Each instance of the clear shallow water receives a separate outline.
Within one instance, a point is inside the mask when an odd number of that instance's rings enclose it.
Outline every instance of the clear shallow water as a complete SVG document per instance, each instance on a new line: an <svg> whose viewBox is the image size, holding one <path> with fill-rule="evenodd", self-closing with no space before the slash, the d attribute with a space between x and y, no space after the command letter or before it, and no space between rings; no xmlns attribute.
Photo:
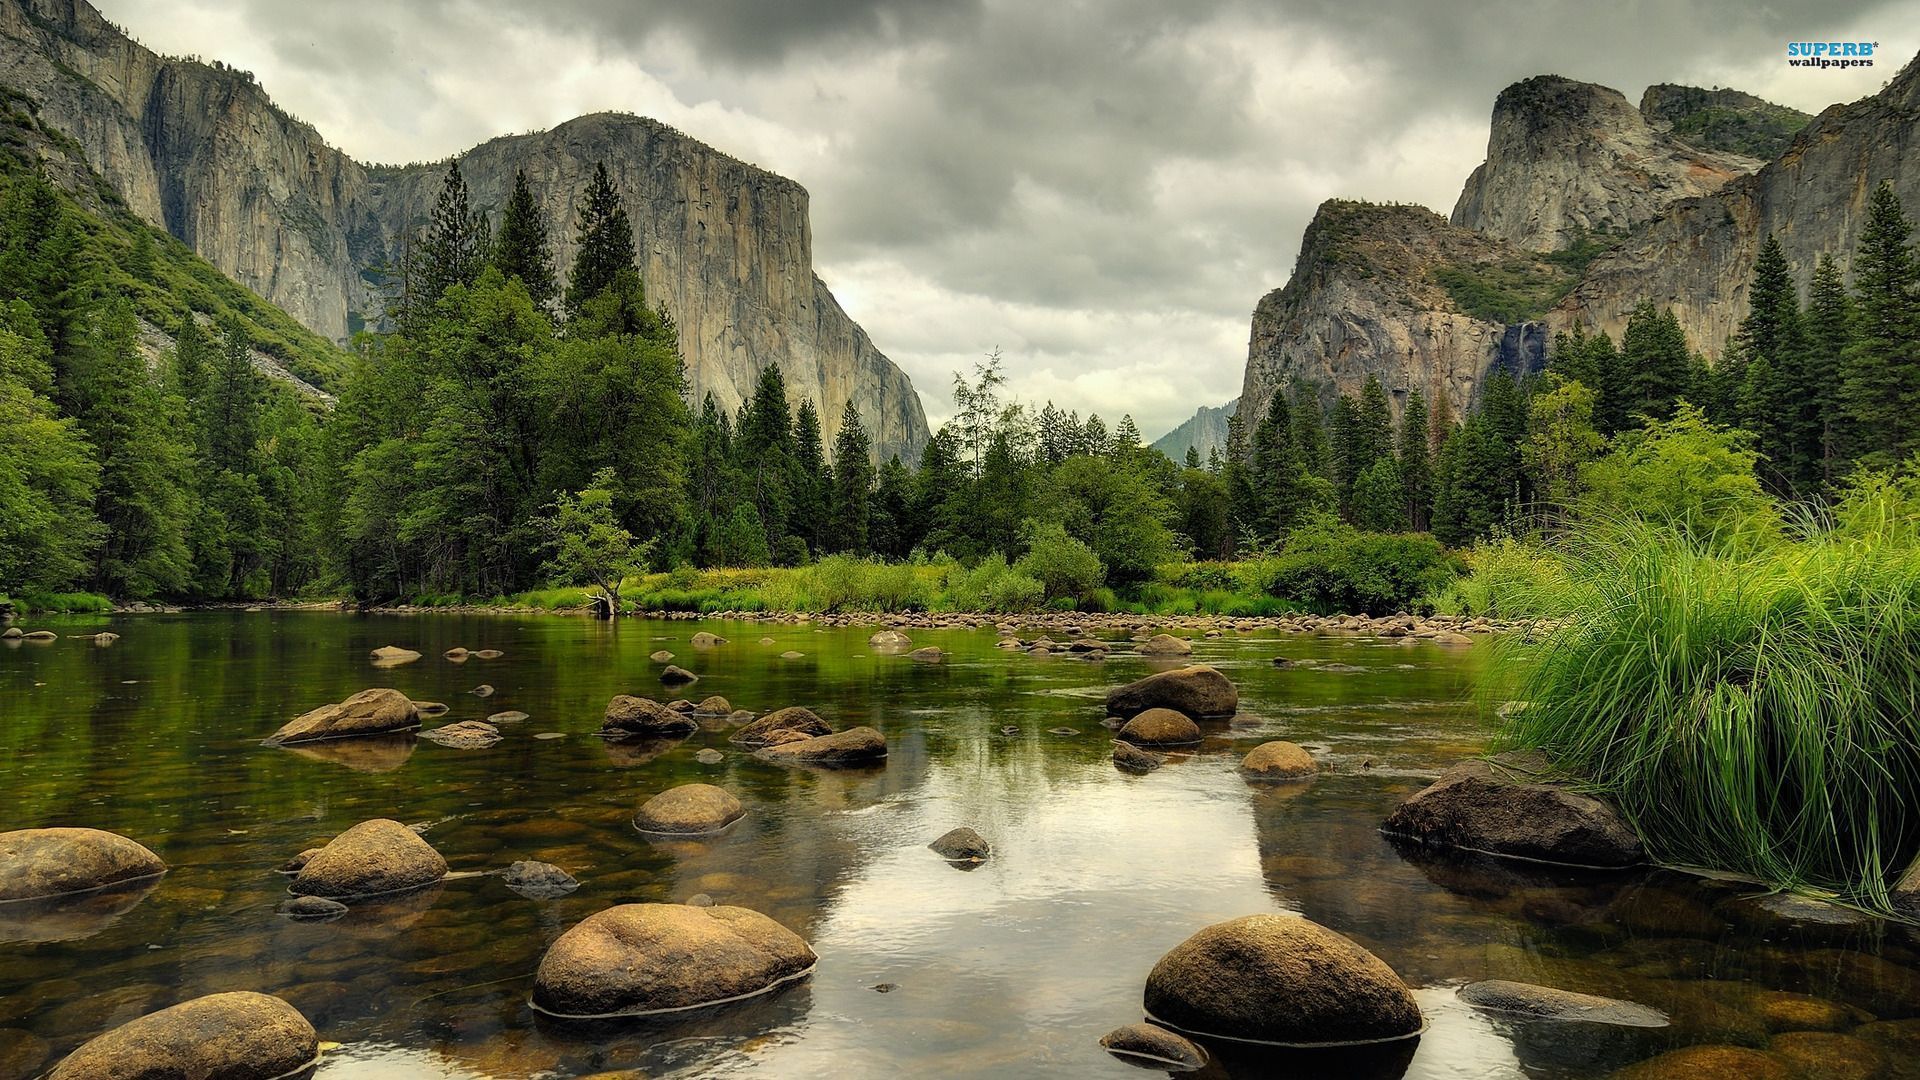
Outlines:
<svg viewBox="0 0 1920 1080"><path fill-rule="evenodd" d="M1102 1033L1138 1018L1145 974L1165 951L1205 924L1258 911L1296 911L1367 944L1414 986L1432 1027L1398 1070L1411 1077L1594 1077L1679 1044L1769 1045L1765 992L1808 993L1849 1010L1842 1026L1883 1054L1882 1076L1916 1076L1917 1026L1872 1023L1920 1016L1920 946L1904 926L1803 929L1741 911L1742 889L1663 871L1593 878L1402 856L1374 831L1388 809L1447 765L1483 749L1488 732L1464 705L1481 657L1474 650L1326 637L1239 635L1197 643L1196 654L1240 683L1243 713L1194 753L1140 778L1113 769L1098 699L1107 687L1151 671L1148 660L1034 657L996 650L992 632L915 632L953 655L938 667L869 652L863 630L501 616L362 617L293 612L146 616L51 625L65 633L110 626L125 637L106 649L76 639L0 650L0 828L80 824L122 832L155 848L174 869L126 912L56 923L0 919L0 1080L33 1075L95 1032L189 997L239 988L281 993L337 1043L318 1073L322 1080L566 1076L1138 1076L1096 1046ZM751 1004L673 1023L570 1026L537 1018L526 1004L532 969L551 940L584 916L621 901L680 901L699 893L764 911L809 939L822 959L813 979ZM887 733L892 755L883 770L816 773L757 762L711 730L674 745L621 748L592 737L607 698L622 691L666 698L647 655L663 647L703 678L686 695L720 694L753 711L805 703L839 726L869 724ZM584 886L563 900L525 900L491 876L470 876L318 926L280 919L280 862L370 816L420 823L456 871L494 871L519 858L556 862ZM262 747L258 740L297 713L373 685L452 706L430 726L514 709L531 714L491 750L455 750L424 742L339 743L299 752ZM1495 976L1641 1000L1674 1014L1674 1026L1652 1032L1519 1024L1480 1015L1454 999L1458 984ZM748 805L748 817L716 840L670 841L637 834L629 818L646 796L695 779L725 785ZM1315 749L1328 770L1310 785L1251 787L1234 768L1246 749L1281 736ZM996 857L972 872L952 868L924 845L962 823L994 841ZM426 653L419 663L378 671L366 652L389 642ZM438 655L451 646L503 649L502 659L453 664ZM1294 1063L1284 1075L1353 1075L1352 1063ZM733 639L713 651L686 645L703 628ZM705 746L727 753L718 766L694 761ZM1274 667L1275 655L1337 666ZM1235 1076L1280 1074L1273 1062Z"/></svg>

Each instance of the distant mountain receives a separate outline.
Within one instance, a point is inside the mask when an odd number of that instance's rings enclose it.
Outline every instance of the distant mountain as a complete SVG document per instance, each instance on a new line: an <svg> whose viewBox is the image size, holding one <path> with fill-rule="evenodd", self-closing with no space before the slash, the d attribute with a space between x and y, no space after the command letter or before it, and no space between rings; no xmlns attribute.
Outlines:
<svg viewBox="0 0 1920 1080"><path fill-rule="evenodd" d="M1228 432L1228 421L1238 407L1238 398L1220 407L1200 407L1192 417L1151 444L1152 448L1160 451L1177 462L1182 461L1189 447L1194 447L1204 462L1215 449L1224 454Z"/></svg>
<svg viewBox="0 0 1920 1080"><path fill-rule="evenodd" d="M444 162L395 167L363 165L329 144L317 130L283 112L248 73L220 63L159 56L127 36L84 0L0 0L0 80L9 108L32 116L61 158L89 165L134 215L173 234L224 273L273 302L311 330L337 342L381 317L389 269L397 263L410 235L424 223L446 170ZM477 209L497 214L519 170L546 211L556 265L566 267L575 240L575 207L597 162L605 164L626 203L649 299L664 306L676 322L695 404L709 391L729 413L747 397L764 365L780 363L790 395L814 400L830 444L848 401L859 410L879 455L914 460L930 436L921 404L907 376L873 345L812 270L808 193L799 184L726 155L657 121L605 112L578 118L545 132L493 139L459 158ZM79 167L51 170L69 190L83 191L88 173Z"/></svg>

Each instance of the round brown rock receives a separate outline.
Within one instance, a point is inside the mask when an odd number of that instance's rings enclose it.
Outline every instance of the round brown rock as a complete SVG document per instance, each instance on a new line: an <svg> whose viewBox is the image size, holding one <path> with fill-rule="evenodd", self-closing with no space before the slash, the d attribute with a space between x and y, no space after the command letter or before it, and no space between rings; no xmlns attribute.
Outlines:
<svg viewBox="0 0 1920 1080"><path fill-rule="evenodd" d="M1348 939L1303 918L1262 913L1206 927L1166 954L1148 976L1144 1002L1150 1020L1175 1031L1210 1038L1293 1046L1350 1045L1391 1041L1415 1036L1424 1029L1424 1018L1407 987L1385 963Z"/></svg>
<svg viewBox="0 0 1920 1080"><path fill-rule="evenodd" d="M362 691L337 704L325 705L305 713L286 724L267 740L275 745L289 745L330 739L387 734L419 728L420 722L420 707L405 695L394 689L376 688Z"/></svg>
<svg viewBox="0 0 1920 1080"><path fill-rule="evenodd" d="M1209 1059L1203 1050L1182 1036L1153 1024L1135 1023L1118 1028L1102 1037L1099 1044L1111 1053L1136 1062L1149 1063L1173 1071L1193 1071L1204 1067Z"/></svg>
<svg viewBox="0 0 1920 1080"><path fill-rule="evenodd" d="M775 736L786 731L809 737L831 734L832 728L826 721L810 710L800 705L771 712L739 728L730 738L731 742L752 747L766 746L776 742Z"/></svg>
<svg viewBox="0 0 1920 1080"><path fill-rule="evenodd" d="M733 709L729 700L722 696L715 695L702 699L696 706L694 710L696 715L707 716L726 716L732 713Z"/></svg>
<svg viewBox="0 0 1920 1080"><path fill-rule="evenodd" d="M422 654L416 651L389 645L371 650L371 658L377 666L397 666L419 660Z"/></svg>
<svg viewBox="0 0 1920 1080"><path fill-rule="evenodd" d="M1156 747L1190 745L1201 742L1202 734L1196 723L1186 715L1170 709L1156 708L1141 712L1126 723L1117 734L1119 739L1141 746Z"/></svg>
<svg viewBox="0 0 1920 1080"><path fill-rule="evenodd" d="M1462 849L1508 858L1599 868L1619 868L1644 862L1644 850L1636 833L1607 802L1539 778L1545 763L1522 754L1502 761L1470 761L1450 768L1435 783L1404 800L1383 823L1381 831L1430 846Z"/></svg>
<svg viewBox="0 0 1920 1080"><path fill-rule="evenodd" d="M974 830L968 827L960 827L952 830L933 841L929 846L934 852L951 861L982 862L991 855L991 845Z"/></svg>
<svg viewBox="0 0 1920 1080"><path fill-rule="evenodd" d="M566 932L549 948L536 970L532 1004L543 1012L566 1018L637 1016L695 1009L760 995L810 974L818 958L804 940L767 916L745 908L718 905L707 907L672 904L626 904L598 912Z"/></svg>
<svg viewBox="0 0 1920 1080"><path fill-rule="evenodd" d="M1142 749L1130 743L1115 741L1111 756L1116 766L1129 772L1140 773L1149 772L1161 766L1167 760L1164 755Z"/></svg>
<svg viewBox="0 0 1920 1080"><path fill-rule="evenodd" d="M911 648L912 644L911 638L903 632L896 630L882 630L871 635L868 643L871 648L885 650L902 650Z"/></svg>
<svg viewBox="0 0 1920 1080"><path fill-rule="evenodd" d="M720 637L709 632L702 631L694 634L690 639L690 644L696 648L710 648L727 643L727 639Z"/></svg>
<svg viewBox="0 0 1920 1080"><path fill-rule="evenodd" d="M1107 699L1107 713L1130 718L1150 708L1170 708L1197 719L1214 716L1229 716L1238 710L1238 692L1232 682L1216 669L1205 665L1194 665L1151 675L1111 691Z"/></svg>
<svg viewBox="0 0 1920 1080"><path fill-rule="evenodd" d="M678 786L653 796L640 807L634 821L635 827L645 832L665 834L693 835L717 832L745 815L745 808L732 794L714 785L696 783Z"/></svg>
<svg viewBox="0 0 1920 1080"><path fill-rule="evenodd" d="M331 899L347 899L392 893L418 888L440 880L449 871L446 861L417 832L392 819L374 819L355 825L333 839L303 865L288 888L293 894L322 896Z"/></svg>
<svg viewBox="0 0 1920 1080"><path fill-rule="evenodd" d="M830 767L864 765L883 761L889 753L884 735L871 727L858 727L842 732L768 746L759 752L767 760Z"/></svg>
<svg viewBox="0 0 1920 1080"><path fill-rule="evenodd" d="M48 1080L267 1080L292 1074L318 1058L318 1037L312 1025L294 1007L276 997L252 992L233 992L198 998L136 1019L87 1042L48 1073Z"/></svg>
<svg viewBox="0 0 1920 1080"><path fill-rule="evenodd" d="M667 663L675 658L675 654L666 650L658 650L650 654L649 659L656 663Z"/></svg>
<svg viewBox="0 0 1920 1080"><path fill-rule="evenodd" d="M1699 1045L1672 1051L1627 1067L1614 1073L1613 1080L1803 1080L1800 1070L1782 1057L1748 1048L1726 1045Z"/></svg>
<svg viewBox="0 0 1920 1080"><path fill-rule="evenodd" d="M1277 780L1292 780L1309 778L1317 775L1318 767L1310 753L1296 744L1286 741L1271 741L1262 744L1246 755L1240 766L1242 773L1252 779Z"/></svg>
<svg viewBox="0 0 1920 1080"><path fill-rule="evenodd" d="M947 654L937 646L928 646L912 650L908 655L909 659L917 662L937 664L945 661Z"/></svg>
<svg viewBox="0 0 1920 1080"><path fill-rule="evenodd" d="M1138 651L1145 655L1168 656L1176 656L1191 655L1192 647L1188 641L1166 634L1156 634L1138 646Z"/></svg>
<svg viewBox="0 0 1920 1080"><path fill-rule="evenodd" d="M609 735L679 736L691 733L698 726L690 718L652 699L627 695L616 695L607 705L603 718L602 731Z"/></svg>
<svg viewBox="0 0 1920 1080"><path fill-rule="evenodd" d="M137 842L114 833L88 828L48 828L0 832L0 901L27 900L102 889L161 875L168 867L154 852Z"/></svg>
<svg viewBox="0 0 1920 1080"><path fill-rule="evenodd" d="M661 673L660 679L663 684L672 686L689 684L698 680L698 676L691 672L676 665L668 664Z"/></svg>

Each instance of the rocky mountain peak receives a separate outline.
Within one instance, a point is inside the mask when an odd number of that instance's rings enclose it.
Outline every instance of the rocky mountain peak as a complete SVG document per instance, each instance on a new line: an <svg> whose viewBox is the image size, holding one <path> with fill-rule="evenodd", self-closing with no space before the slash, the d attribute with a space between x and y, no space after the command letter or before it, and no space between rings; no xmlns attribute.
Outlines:
<svg viewBox="0 0 1920 1080"><path fill-rule="evenodd" d="M1709 193L1762 164L1756 159L1693 147L1665 130L1656 130L1618 90L1544 74L1513 84L1501 92L1494 106L1486 161L1469 177L1450 218L1453 223L1533 251L1553 251L1573 247L1594 236L1623 233L1648 220L1677 200Z"/></svg>

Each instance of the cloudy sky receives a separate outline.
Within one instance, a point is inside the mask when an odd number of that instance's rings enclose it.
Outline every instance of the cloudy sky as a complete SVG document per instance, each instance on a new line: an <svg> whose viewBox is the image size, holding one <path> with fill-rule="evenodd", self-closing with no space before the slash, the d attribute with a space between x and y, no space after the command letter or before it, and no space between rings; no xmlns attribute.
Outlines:
<svg viewBox="0 0 1920 1080"><path fill-rule="evenodd" d="M1351 0L384 0L96 0L106 14L159 51L218 58L254 72L277 101L355 157L382 163L440 159L497 134L546 128L586 111L620 109L657 117L723 150L798 180L811 191L817 270L880 347L911 374L935 423L949 413L951 373L998 346L1018 396L1116 417L1131 411L1149 437L1238 393L1252 307L1263 293L1284 283L1313 208L1330 196L1418 202L1446 214L1484 149L1491 100L1504 84L1545 71L1615 86L1635 100L1651 81L1734 86L1810 111L1873 92L1920 48L1920 0L1615 0L1496 0L1467 4ZM1787 68L1787 40L1878 40L1879 67L1847 73Z"/></svg>

